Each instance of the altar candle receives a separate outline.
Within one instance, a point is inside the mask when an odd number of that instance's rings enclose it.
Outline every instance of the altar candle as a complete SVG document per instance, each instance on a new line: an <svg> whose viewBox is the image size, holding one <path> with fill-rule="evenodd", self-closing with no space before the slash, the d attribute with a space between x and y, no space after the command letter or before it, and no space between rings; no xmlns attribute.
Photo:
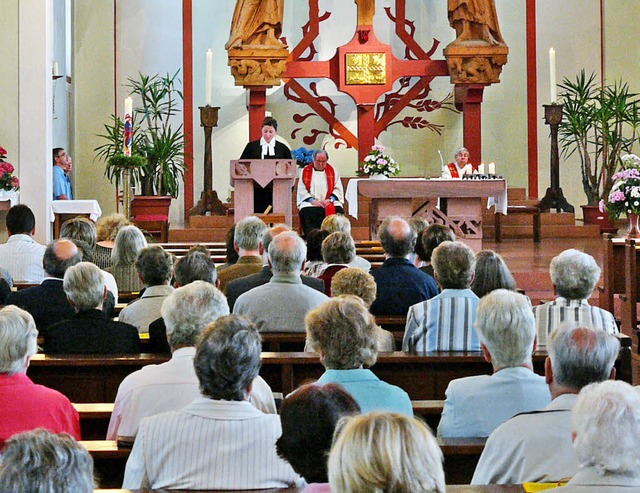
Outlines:
<svg viewBox="0 0 640 493"><path fill-rule="evenodd" d="M209 106L211 105L212 93L212 48L208 48L206 55L206 88L205 94L206 92L206 105Z"/></svg>
<svg viewBox="0 0 640 493"><path fill-rule="evenodd" d="M550 98L552 104L556 103L557 99L556 76L556 56L554 48L550 48L549 51L550 76Z"/></svg>
<svg viewBox="0 0 640 493"><path fill-rule="evenodd" d="M482 175L485 174L485 167L484 163L480 163L478 167L478 173Z"/></svg>
<svg viewBox="0 0 640 493"><path fill-rule="evenodd" d="M53 68L53 75L54 77L58 77L59 75L59 66L58 62L55 62Z"/></svg>
<svg viewBox="0 0 640 493"><path fill-rule="evenodd" d="M491 175L495 175L495 164L494 162L490 162L488 165L488 174Z"/></svg>
<svg viewBox="0 0 640 493"><path fill-rule="evenodd" d="M471 164L466 164L464 168L464 174L472 174L473 169Z"/></svg>
<svg viewBox="0 0 640 493"><path fill-rule="evenodd" d="M131 156L132 148L132 123L133 101L131 97L126 97L124 105L124 141L123 152L125 156Z"/></svg>

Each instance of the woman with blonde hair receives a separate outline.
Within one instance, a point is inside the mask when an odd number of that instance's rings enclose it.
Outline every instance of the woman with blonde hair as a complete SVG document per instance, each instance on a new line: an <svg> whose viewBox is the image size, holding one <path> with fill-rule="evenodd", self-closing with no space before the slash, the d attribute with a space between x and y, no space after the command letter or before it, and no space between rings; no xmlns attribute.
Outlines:
<svg viewBox="0 0 640 493"><path fill-rule="evenodd" d="M434 437L427 426L419 420L394 413L380 413L376 412L342 419L338 425L328 463L328 474L331 491L343 493L445 493L445 480L442 462L443 455Z"/></svg>
<svg viewBox="0 0 640 493"><path fill-rule="evenodd" d="M97 242L94 248L93 262L100 268L105 270L112 265L112 253L115 243L116 236L122 227L132 224L123 214L112 214L98 220L96 224Z"/></svg>

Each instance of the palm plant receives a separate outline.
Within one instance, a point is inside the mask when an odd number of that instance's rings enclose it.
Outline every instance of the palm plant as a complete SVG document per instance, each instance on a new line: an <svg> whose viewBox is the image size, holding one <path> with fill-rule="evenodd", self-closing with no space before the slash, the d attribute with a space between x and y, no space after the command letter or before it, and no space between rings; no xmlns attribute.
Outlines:
<svg viewBox="0 0 640 493"><path fill-rule="evenodd" d="M630 152L634 144L638 139L638 128L640 124L639 101L636 94L631 92L627 83L621 81L601 87L594 72L588 77L583 69L578 74L574 82L566 78L559 85L562 91L559 96L563 105L564 117L560 127L560 144L564 156L568 157L577 152L580 158L582 182L588 205L597 205L601 199L607 197L613 184L613 176L621 165L620 155Z"/></svg>
<svg viewBox="0 0 640 493"><path fill-rule="evenodd" d="M180 82L177 71L173 76L167 73L165 77L158 74L151 76L139 73L137 78L128 78L128 85L134 98L142 103L134 108L133 121L133 134L132 155L143 155L146 159L146 165L135 169L132 178L133 184L141 184L142 195L170 195L176 199L185 170L184 157L184 142L183 123L176 126L172 125L172 118L180 112L178 102L184 98L177 86ZM97 157L107 162L106 175L117 187L121 179L122 171L120 166L123 160L109 161L114 155L122 153L124 124L119 117L111 115L112 122L104 125L106 133L98 135L108 141L95 149L98 153Z"/></svg>

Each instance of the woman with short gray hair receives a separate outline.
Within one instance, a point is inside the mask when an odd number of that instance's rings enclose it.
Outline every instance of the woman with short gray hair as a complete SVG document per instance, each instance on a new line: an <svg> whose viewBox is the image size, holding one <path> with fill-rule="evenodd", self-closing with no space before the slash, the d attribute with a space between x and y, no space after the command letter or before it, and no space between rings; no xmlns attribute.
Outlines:
<svg viewBox="0 0 640 493"><path fill-rule="evenodd" d="M327 296L331 296L331 280L336 273L347 268L349 263L353 261L355 257L356 250L354 241L350 235L344 232L339 231L330 234L322 243L322 254L326 267L319 277L324 283L324 292Z"/></svg>
<svg viewBox="0 0 640 493"><path fill-rule="evenodd" d="M326 302L309 312L305 319L308 346L319 355L326 372L318 379L319 384L332 383L341 384L356 400L364 413L375 410L393 411L413 416L411 402L406 392L399 388L379 380L370 370L365 368L375 364L377 353L376 323L363 301L355 296L343 295Z"/></svg>
<svg viewBox="0 0 640 493"><path fill-rule="evenodd" d="M40 385L35 385L26 374L31 358L36 354L38 333L32 316L27 312L13 305L0 309L0 417L0 450L2 450L6 441L15 434L38 428L45 428L54 432L66 432L80 440L80 427L78 414L68 399L59 392Z"/></svg>
<svg viewBox="0 0 640 493"><path fill-rule="evenodd" d="M144 284L139 278L135 263L140 251L148 246L147 242L141 230L135 226L131 225L122 227L117 234L111 256L113 265L106 270L114 276L121 292L136 292L140 291L144 288Z"/></svg>
<svg viewBox="0 0 640 493"><path fill-rule="evenodd" d="M94 491L94 462L88 451L71 436L65 433L55 434L43 429L36 430L15 435L9 440L3 454L0 466L0 491L5 492L36 493L90 493Z"/></svg>
<svg viewBox="0 0 640 493"><path fill-rule="evenodd" d="M601 270L592 256L586 253L573 249L567 249L552 259L549 270L552 282L557 293L557 297L554 301L532 307L536 320L536 328L538 339L538 346L544 348L551 333L561 326L565 328L586 327L596 329L600 329L612 334L620 332L614 317L610 312L595 306L591 306L588 301L599 279Z"/></svg>

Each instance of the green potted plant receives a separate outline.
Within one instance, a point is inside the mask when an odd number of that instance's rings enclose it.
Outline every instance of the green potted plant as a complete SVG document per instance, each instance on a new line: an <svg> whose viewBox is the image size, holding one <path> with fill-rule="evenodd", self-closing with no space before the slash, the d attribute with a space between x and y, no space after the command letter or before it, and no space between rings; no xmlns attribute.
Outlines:
<svg viewBox="0 0 640 493"><path fill-rule="evenodd" d="M631 92L627 83L620 81L612 85L602 86L594 73L587 76L583 68L574 81L565 78L559 86L561 90L559 95L563 108L564 116L560 128L560 146L565 157L578 153L580 159L582 183L587 200L587 205L598 217L599 212L597 207L600 201L608 196L613 184L613 177L621 165L621 155L630 152L634 144L638 139L638 128L640 124L640 114L637 94ZM588 214L583 205L586 223Z"/></svg>
<svg viewBox="0 0 640 493"><path fill-rule="evenodd" d="M135 102L140 104L133 109L132 157L123 156L123 141L124 125L122 119L111 114L111 122L104 125L105 133L98 136L107 141L95 149L97 153L96 157L106 162L105 175L114 185L119 186L122 182L125 169L131 170L132 186L140 186L142 196L160 196L152 202L162 201L169 205L171 197L177 198L185 169L183 123L175 125L172 118L180 112L179 102L183 99L182 94L177 87L179 70L172 76L167 73L165 77L158 74L151 76L139 73L137 78L128 78L128 85ZM132 206L132 214L136 217L135 204L141 200L136 197ZM143 166L140 157L145 161Z"/></svg>

